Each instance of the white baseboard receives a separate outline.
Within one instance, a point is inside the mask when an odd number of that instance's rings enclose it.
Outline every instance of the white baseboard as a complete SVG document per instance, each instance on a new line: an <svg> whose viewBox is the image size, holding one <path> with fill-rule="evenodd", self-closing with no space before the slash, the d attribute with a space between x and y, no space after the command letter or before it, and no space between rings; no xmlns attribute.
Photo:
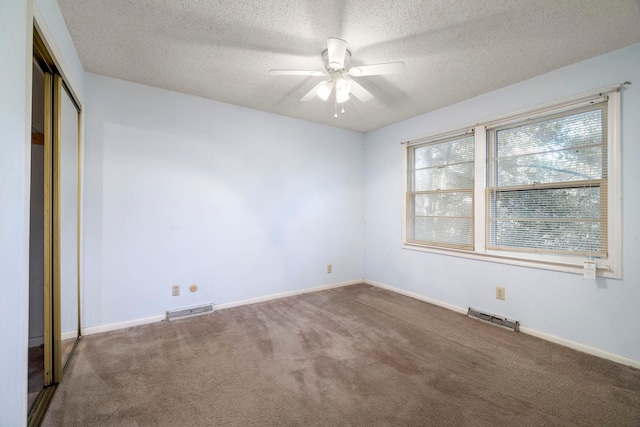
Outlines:
<svg viewBox="0 0 640 427"><path fill-rule="evenodd" d="M64 340L76 338L78 336L78 332L77 330L74 330L70 331L64 332L61 334L61 338L64 342Z"/></svg>
<svg viewBox="0 0 640 427"><path fill-rule="evenodd" d="M291 291L259 297L227 303L218 304L214 304L214 309L218 310L230 308L262 302L277 299L298 295L306 293L315 292L335 288L356 284L363 283L363 278L349 281L332 284L316 286L317 287L306 288L299 290Z"/></svg>
<svg viewBox="0 0 640 427"><path fill-rule="evenodd" d="M463 314L467 314L468 309L423 296L412 292L407 291L387 285L377 282L371 280L365 279L364 282L373 286L388 290L416 299L454 311Z"/></svg>
<svg viewBox="0 0 640 427"><path fill-rule="evenodd" d="M595 356L639 369L640 369L640 361L632 359L582 344L536 330L531 328L526 327L520 326L520 331L524 333L567 347Z"/></svg>
<svg viewBox="0 0 640 427"><path fill-rule="evenodd" d="M585 353L625 365L640 369L640 361L622 356L592 347L556 336L530 328L520 325L520 332L527 334ZM388 290L423 301L466 315L468 309L425 297L421 295L410 292L367 279L364 282L373 286Z"/></svg>
<svg viewBox="0 0 640 427"><path fill-rule="evenodd" d="M227 303L218 304L214 304L214 311L272 300L312 292L341 287L354 284L363 283L363 278L349 281L332 284L324 285L292 291L275 294ZM147 324L158 322L166 319L166 314L162 314L145 318L137 319L116 323L84 328L82 330L82 335L89 335L137 326Z"/></svg>
<svg viewBox="0 0 640 427"><path fill-rule="evenodd" d="M166 319L166 314L158 315L145 318L138 319L110 324L102 325L93 327L83 328L82 333L83 336L106 332L121 329L152 323L158 322Z"/></svg>

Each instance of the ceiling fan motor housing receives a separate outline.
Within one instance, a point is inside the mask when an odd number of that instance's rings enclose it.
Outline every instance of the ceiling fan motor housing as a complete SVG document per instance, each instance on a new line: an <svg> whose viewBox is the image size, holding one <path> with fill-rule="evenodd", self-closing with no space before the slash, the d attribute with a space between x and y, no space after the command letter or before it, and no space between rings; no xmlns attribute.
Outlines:
<svg viewBox="0 0 640 427"><path fill-rule="evenodd" d="M332 67L329 61L328 53L328 49L326 49L322 52L321 56L324 63L325 69L329 72L335 71L339 71L340 70L333 67ZM351 56L351 52L347 49L345 52L344 64L343 65L342 70L347 70L350 64Z"/></svg>

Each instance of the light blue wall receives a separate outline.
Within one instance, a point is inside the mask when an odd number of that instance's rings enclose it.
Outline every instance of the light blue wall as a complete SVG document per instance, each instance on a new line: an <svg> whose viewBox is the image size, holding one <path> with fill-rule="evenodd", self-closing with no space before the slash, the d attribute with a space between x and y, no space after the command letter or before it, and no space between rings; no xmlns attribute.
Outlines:
<svg viewBox="0 0 640 427"><path fill-rule="evenodd" d="M63 62L63 69L86 110L83 266L83 311L85 328L161 314L165 309L207 301L221 303L365 277L461 307L473 306L521 320L525 326L640 361L640 309L640 264L638 260L640 197L635 188L640 147L640 44L623 49L424 115L363 135L129 83L84 73L55 0L35 0L36 15L54 52ZM582 281L581 276L401 250L402 192L402 140L435 133L625 80L635 82L623 95L623 280ZM0 309L4 319L0 331L0 426L20 426L26 423L28 277L30 73L31 15L28 0L0 0L0 141L3 151L0 160L0 277L3 292ZM501 303L494 298L494 286L506 286L508 299ZM183 284L183 295L176 299L170 296L170 285ZM196 294L188 294L185 286L194 282L202 286ZM332 262L335 273L326 275L325 266Z"/></svg>
<svg viewBox="0 0 640 427"><path fill-rule="evenodd" d="M224 303L363 278L363 241L362 204L364 165L363 135L356 133L88 73L85 165L84 246L84 326L89 328L161 315L167 310L209 302ZM171 285L181 285L181 296L171 297ZM186 290L193 282L200 287L195 294ZM326 264L333 264L333 274L326 274Z"/></svg>
<svg viewBox="0 0 640 427"><path fill-rule="evenodd" d="M366 164L365 181L365 278L460 307L474 307L520 320L523 326L635 360L640 360L640 311L637 307L640 300L640 193L637 189L640 178L638 163L640 155L640 43L481 96L368 133L365 137ZM623 267L623 280L600 279L596 282L584 280L579 275L541 270L406 250L401 248L403 196L402 180L403 166L401 141L434 134L490 119L498 116L628 80L634 83L622 93ZM506 301L495 300L495 286L506 287Z"/></svg>
<svg viewBox="0 0 640 427"><path fill-rule="evenodd" d="M31 43L27 1L0 0L0 99L0 144L2 152L0 156L0 245L0 288L2 292L0 303L0 427L12 427L26 425L28 317L28 261L30 158L30 109Z"/></svg>

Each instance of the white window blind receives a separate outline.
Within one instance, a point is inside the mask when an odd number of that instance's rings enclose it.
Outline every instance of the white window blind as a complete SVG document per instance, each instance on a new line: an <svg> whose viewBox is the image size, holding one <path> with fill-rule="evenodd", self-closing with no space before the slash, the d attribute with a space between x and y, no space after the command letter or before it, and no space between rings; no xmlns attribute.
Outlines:
<svg viewBox="0 0 640 427"><path fill-rule="evenodd" d="M473 133L408 147L408 151L407 234L407 242L435 246L473 250L473 203L474 181L474 155L475 139Z"/></svg>
<svg viewBox="0 0 640 427"><path fill-rule="evenodd" d="M607 253L607 103L605 98L585 107L493 128L487 131L488 156L487 219L488 224L487 245L489 249L534 252L547 252L604 257Z"/></svg>

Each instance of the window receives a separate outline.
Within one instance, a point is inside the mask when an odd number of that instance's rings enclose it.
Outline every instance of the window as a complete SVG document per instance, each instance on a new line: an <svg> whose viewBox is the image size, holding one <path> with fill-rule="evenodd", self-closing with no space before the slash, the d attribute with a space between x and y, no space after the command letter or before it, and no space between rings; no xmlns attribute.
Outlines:
<svg viewBox="0 0 640 427"><path fill-rule="evenodd" d="M488 131L489 151L489 230L487 246L491 248L533 251L540 251L599 256L606 256L607 182L606 158L607 150L606 102L601 102L596 106L565 112L528 123L495 128Z"/></svg>
<svg viewBox="0 0 640 427"><path fill-rule="evenodd" d="M406 149L407 160L405 248L415 249L579 273L587 259L595 260L601 276L620 277L621 240L620 222L619 94L615 87L605 94L601 92L507 117L491 123L476 126L472 131L460 132L409 142Z"/></svg>
<svg viewBox="0 0 640 427"><path fill-rule="evenodd" d="M407 201L409 216L409 241L428 245L466 249L473 249L473 202L474 180L474 136L469 135L410 147L411 152L409 169Z"/></svg>

